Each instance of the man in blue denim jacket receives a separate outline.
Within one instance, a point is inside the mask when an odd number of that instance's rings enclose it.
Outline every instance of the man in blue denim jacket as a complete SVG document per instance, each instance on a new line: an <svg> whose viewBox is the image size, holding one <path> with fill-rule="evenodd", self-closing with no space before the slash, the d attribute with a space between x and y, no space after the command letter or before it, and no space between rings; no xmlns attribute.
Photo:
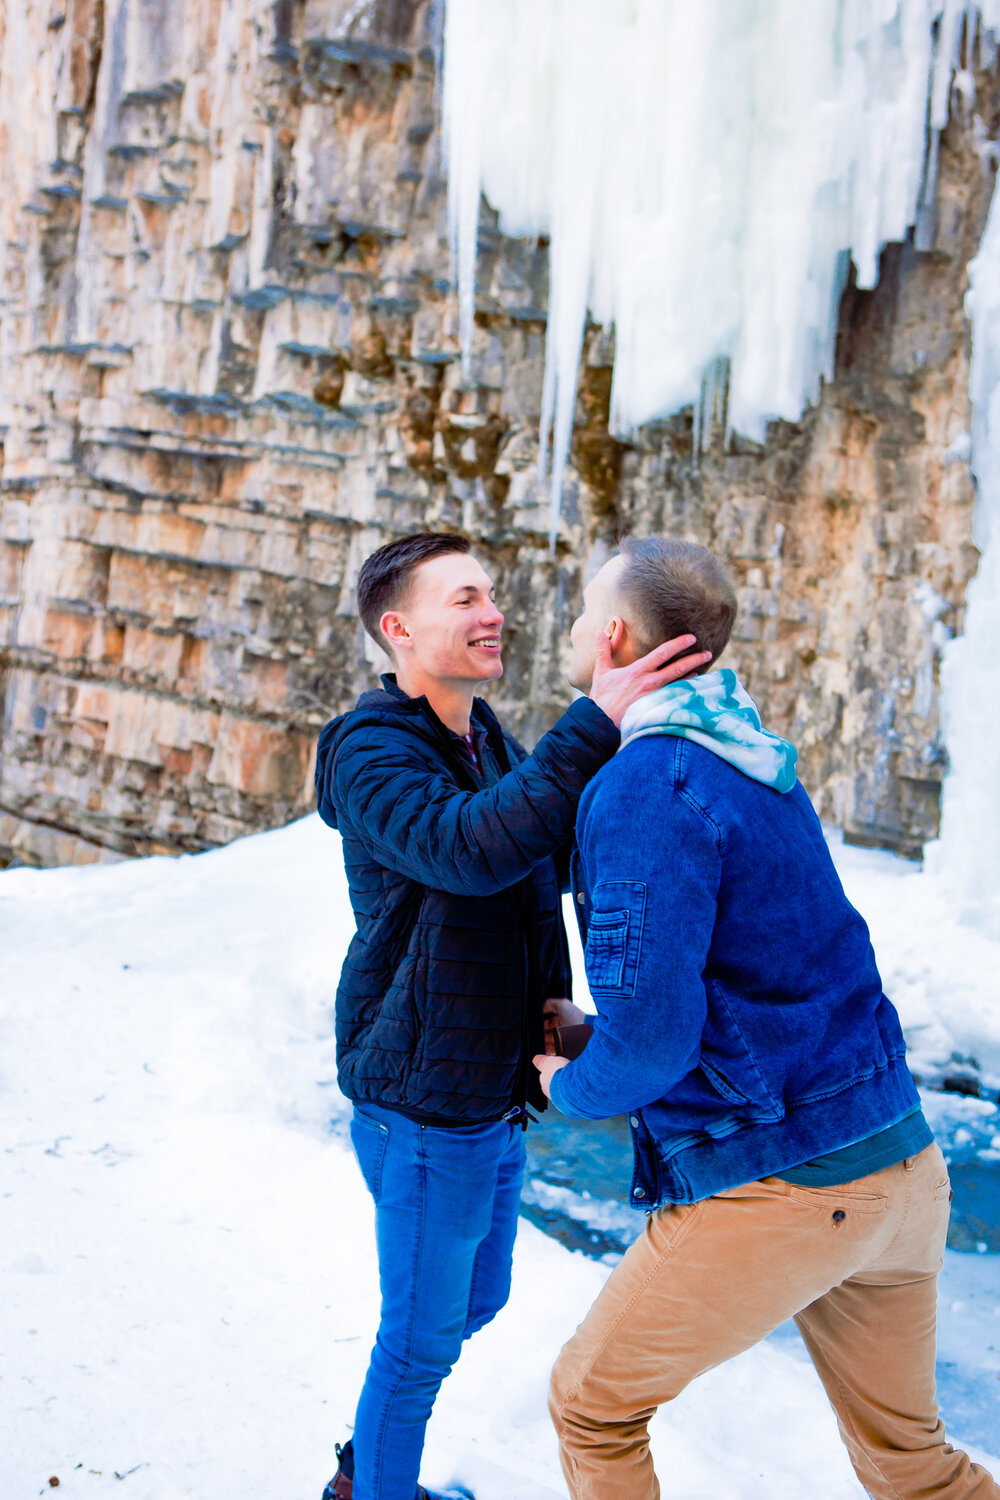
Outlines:
<svg viewBox="0 0 1000 1500"><path fill-rule="evenodd" d="M946 1168L921 1112L896 1012L883 991L866 925L843 892L816 815L795 774L795 748L766 731L734 672L705 673L664 687L625 713L620 750L584 791L578 815L574 882L585 936L587 976L598 1011L591 1039L578 1058L536 1057L544 1089L564 1113L591 1119L627 1113L635 1146L631 1204L650 1211L645 1233L626 1255L555 1367L550 1398L567 1482L575 1500L653 1500L660 1494L648 1447L647 1420L699 1374L751 1345L794 1316L840 1421L840 1429L861 1484L878 1498L1000 1496L989 1474L947 1444L934 1399L935 1299L950 1197ZM574 632L574 684L585 687L593 666L593 627L605 629L616 662L627 663L653 640L690 630L715 659L728 641L737 601L724 569L705 549L656 537L626 544L589 585Z"/></svg>

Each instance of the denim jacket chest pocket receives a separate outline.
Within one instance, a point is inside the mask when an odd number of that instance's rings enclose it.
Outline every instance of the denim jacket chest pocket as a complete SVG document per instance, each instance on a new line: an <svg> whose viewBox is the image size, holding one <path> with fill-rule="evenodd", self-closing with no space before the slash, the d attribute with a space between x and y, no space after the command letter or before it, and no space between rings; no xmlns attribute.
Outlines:
<svg viewBox="0 0 1000 1500"><path fill-rule="evenodd" d="M588 982L592 993L634 994L640 954L646 895L645 882L607 881L597 885L592 894L585 948L585 963Z"/></svg>

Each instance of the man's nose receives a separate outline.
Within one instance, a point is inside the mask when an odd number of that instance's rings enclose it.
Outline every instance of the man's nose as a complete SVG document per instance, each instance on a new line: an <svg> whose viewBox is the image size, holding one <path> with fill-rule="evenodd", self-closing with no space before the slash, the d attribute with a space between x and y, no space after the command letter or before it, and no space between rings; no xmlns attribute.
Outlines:
<svg viewBox="0 0 1000 1500"><path fill-rule="evenodd" d="M491 605L484 613L482 620L483 625L488 625L498 630L501 628L504 622L504 616L495 605Z"/></svg>

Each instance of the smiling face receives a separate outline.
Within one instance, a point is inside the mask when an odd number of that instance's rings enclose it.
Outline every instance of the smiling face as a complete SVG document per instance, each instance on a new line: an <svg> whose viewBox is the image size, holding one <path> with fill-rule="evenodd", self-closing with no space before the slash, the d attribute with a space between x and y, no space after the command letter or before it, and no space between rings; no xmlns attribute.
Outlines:
<svg viewBox="0 0 1000 1500"><path fill-rule="evenodd" d="M391 648L397 666L418 691L425 692L430 683L455 684L495 680L502 675L501 634L504 619L495 602L493 582L478 562L468 554L446 553L431 558L413 570L402 603L382 616L379 627Z"/></svg>

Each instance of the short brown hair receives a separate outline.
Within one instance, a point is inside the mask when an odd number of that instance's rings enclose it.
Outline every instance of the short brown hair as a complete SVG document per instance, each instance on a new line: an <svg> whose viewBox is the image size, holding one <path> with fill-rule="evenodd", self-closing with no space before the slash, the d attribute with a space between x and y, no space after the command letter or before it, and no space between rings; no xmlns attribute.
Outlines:
<svg viewBox="0 0 1000 1500"><path fill-rule="evenodd" d="M687 633L695 635L698 649L711 651L713 662L722 652L730 638L737 611L737 599L730 575L720 560L702 546L660 535L641 539L624 538L619 548L626 562L620 585L623 595L635 613L634 625L642 651L649 651L662 642Z"/></svg>
<svg viewBox="0 0 1000 1500"><path fill-rule="evenodd" d="M404 600L413 571L421 564L436 556L447 553L470 553L470 542L457 533L421 532L385 544L367 558L359 571L356 592L359 616L366 631L382 649L387 649L387 643L379 627L380 620L386 612L399 606Z"/></svg>

